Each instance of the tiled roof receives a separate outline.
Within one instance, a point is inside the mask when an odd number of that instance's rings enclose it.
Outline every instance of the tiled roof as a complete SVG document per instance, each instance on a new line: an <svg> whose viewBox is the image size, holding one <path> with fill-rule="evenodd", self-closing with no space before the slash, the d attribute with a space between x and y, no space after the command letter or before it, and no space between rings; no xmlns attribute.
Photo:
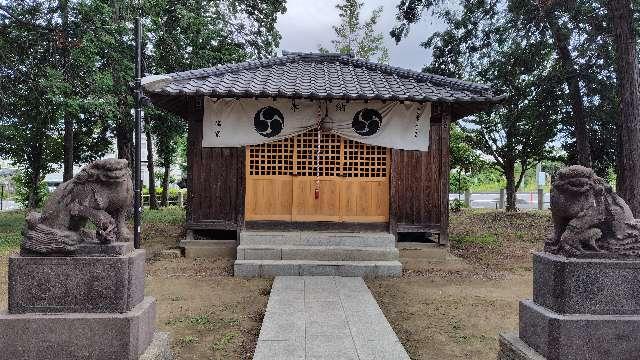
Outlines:
<svg viewBox="0 0 640 360"><path fill-rule="evenodd" d="M393 100L488 104L500 102L506 96L494 94L489 86L370 62L338 54L298 53L284 52L281 57L239 63L144 78L143 83L147 94L165 97L200 95L218 97L276 97L330 99Z"/></svg>

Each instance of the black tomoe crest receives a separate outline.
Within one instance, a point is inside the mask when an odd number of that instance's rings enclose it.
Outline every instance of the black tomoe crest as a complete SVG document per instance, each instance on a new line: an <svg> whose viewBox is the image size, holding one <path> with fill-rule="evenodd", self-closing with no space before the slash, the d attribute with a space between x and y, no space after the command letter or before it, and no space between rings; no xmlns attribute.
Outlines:
<svg viewBox="0 0 640 360"><path fill-rule="evenodd" d="M254 118L254 126L257 132L262 136L269 138L276 136L282 132L284 125L284 117L282 113L277 109L271 106L267 106L262 108L255 113Z"/></svg>
<svg viewBox="0 0 640 360"><path fill-rule="evenodd" d="M382 116L378 110L367 108L365 108L358 111L354 116L352 123L352 128L358 135L363 136L370 136L376 134L379 130L381 126L382 122Z"/></svg>

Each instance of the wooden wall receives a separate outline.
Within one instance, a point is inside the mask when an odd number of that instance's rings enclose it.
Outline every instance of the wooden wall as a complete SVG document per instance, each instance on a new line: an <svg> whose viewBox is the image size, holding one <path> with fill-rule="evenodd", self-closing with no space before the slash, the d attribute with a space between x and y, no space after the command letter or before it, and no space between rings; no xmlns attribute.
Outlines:
<svg viewBox="0 0 640 360"><path fill-rule="evenodd" d="M201 147L202 139L202 120L203 110L201 101L196 100L188 117L188 166L187 181L188 185L187 212L187 229L211 229L238 230L238 224L243 224L244 210L244 185L245 153L243 147L233 148L205 148Z"/></svg>
<svg viewBox="0 0 640 360"><path fill-rule="evenodd" d="M395 233L400 232L438 232L440 236L440 244L448 244L448 226L449 158L449 133L450 113L434 112L432 119L430 131L430 143L428 152L396 150L392 150L392 175L390 183L391 190L390 207L390 230Z"/></svg>

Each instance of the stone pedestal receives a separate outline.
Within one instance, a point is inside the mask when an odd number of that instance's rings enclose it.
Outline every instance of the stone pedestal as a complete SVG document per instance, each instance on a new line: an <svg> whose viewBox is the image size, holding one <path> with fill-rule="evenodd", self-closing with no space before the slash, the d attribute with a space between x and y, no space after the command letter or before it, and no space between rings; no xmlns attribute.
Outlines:
<svg viewBox="0 0 640 360"><path fill-rule="evenodd" d="M533 300L521 301L519 309L519 336L511 334L501 335L499 360L543 359L554 360L603 359L630 360L639 358L640 350L640 261L593 259L574 259L543 253L535 253L534 258L534 269Z"/></svg>
<svg viewBox="0 0 640 360"><path fill-rule="evenodd" d="M106 360L171 359L167 335L155 333L156 301L151 297L144 297L144 250L134 250L128 245L118 246L109 246L104 253L92 246L79 250L77 256L34 256L26 254L9 257L9 302L8 311L0 314L0 359L25 360Z"/></svg>

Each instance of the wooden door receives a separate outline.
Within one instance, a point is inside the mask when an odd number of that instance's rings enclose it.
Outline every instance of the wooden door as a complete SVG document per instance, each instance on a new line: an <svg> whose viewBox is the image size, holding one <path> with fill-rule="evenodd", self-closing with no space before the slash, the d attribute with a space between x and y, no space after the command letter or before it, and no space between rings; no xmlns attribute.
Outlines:
<svg viewBox="0 0 640 360"><path fill-rule="evenodd" d="M249 221L262 220L360 222L387 222L389 214L389 150L382 147L367 145L343 138L335 134L323 133L320 139L320 151L318 156L318 136L314 130L291 138L272 143L247 147L247 184L245 206L245 219Z"/></svg>

